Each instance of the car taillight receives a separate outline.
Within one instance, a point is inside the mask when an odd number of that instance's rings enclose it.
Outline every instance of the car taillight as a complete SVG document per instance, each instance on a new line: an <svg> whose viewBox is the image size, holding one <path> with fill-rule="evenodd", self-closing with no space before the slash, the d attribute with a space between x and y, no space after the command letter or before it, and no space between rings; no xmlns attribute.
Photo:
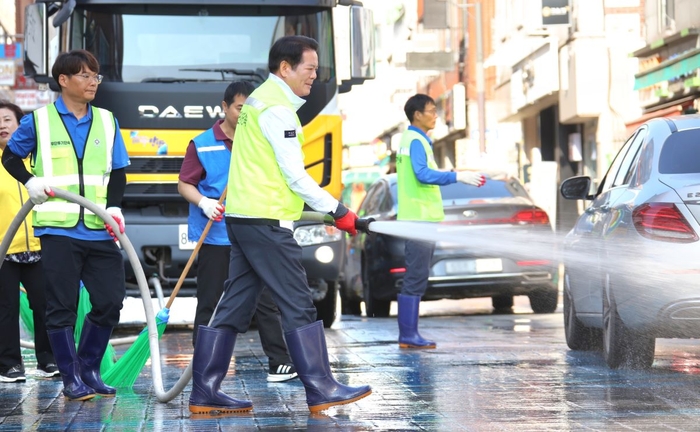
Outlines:
<svg viewBox="0 0 700 432"><path fill-rule="evenodd" d="M688 243L698 241L698 236L681 213L674 203L647 203L636 208L633 212L633 223L639 234L646 238L663 241L683 243Z"/></svg>
<svg viewBox="0 0 700 432"><path fill-rule="evenodd" d="M533 209L531 210L526 210L520 211L513 216L513 222L519 224L549 224L550 222L547 214L543 210L537 209Z"/></svg>

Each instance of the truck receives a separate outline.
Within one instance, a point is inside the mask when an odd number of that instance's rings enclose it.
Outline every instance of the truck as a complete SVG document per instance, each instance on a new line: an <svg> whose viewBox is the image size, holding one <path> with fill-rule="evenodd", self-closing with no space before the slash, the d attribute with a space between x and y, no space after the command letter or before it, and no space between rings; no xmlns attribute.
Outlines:
<svg viewBox="0 0 700 432"><path fill-rule="evenodd" d="M314 38L320 44L318 76L304 105L298 112L306 139L303 148L307 172L324 188L338 199L341 194L342 123L337 96L375 76L374 31L371 11L353 0L118 0L38 0L25 8L24 71L40 85L55 91L59 89L49 72L58 53L75 49L86 49L98 58L103 79L93 104L114 112L132 163L127 168L127 183L122 205L128 236L138 254L153 293L159 294L171 292L189 260L195 243L188 240L187 227L188 204L177 192L178 176L189 141L222 117L221 100L226 87L232 80L247 80L257 86L268 77L268 50L279 37L296 34ZM303 263L319 317L328 328L336 318L336 301L347 242L345 235L334 227L299 221L295 226L294 237L303 249ZM138 295L133 269L125 256L128 295ZM194 294L196 261L186 276L183 292Z"/></svg>

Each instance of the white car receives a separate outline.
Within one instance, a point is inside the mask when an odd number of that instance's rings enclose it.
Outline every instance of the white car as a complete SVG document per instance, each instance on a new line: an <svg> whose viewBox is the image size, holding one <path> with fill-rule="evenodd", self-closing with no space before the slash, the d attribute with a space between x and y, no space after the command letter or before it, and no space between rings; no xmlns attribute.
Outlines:
<svg viewBox="0 0 700 432"><path fill-rule="evenodd" d="M566 198L592 201L565 238L563 252L565 268L563 301L566 341L572 350L589 350L602 348L606 363L611 367L648 368L654 362L655 338L700 338L700 218L700 115L688 116L650 120L636 130L620 150L596 192L590 196L591 179L587 177L573 177L563 182L559 191Z"/></svg>

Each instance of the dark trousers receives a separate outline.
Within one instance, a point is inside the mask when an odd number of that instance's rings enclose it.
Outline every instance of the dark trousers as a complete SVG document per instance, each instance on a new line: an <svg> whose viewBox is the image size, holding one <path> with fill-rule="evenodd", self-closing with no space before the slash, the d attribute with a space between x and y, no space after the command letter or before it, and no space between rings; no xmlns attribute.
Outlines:
<svg viewBox="0 0 700 432"><path fill-rule="evenodd" d="M41 262L26 264L4 261L0 271L0 370L4 371L22 362L20 343L19 313L20 295L20 283L24 286L33 314L35 351L37 362L42 365L55 362L46 330L45 319L46 302L45 297L45 287L46 281Z"/></svg>
<svg viewBox="0 0 700 432"><path fill-rule="evenodd" d="M200 325L208 325L214 310L221 297L228 274L228 269L231 250L231 246L226 246L203 244L198 254L197 277L197 307L194 321L193 340L193 345L196 345L197 332ZM269 361L270 367L291 363L283 336L279 311L268 289L263 289L255 314L263 350Z"/></svg>
<svg viewBox="0 0 700 432"><path fill-rule="evenodd" d="M435 247L434 243L406 240L405 245L405 258L406 272L403 279L403 284L401 290L401 294L422 297L427 289L428 280L432 258Z"/></svg>
<svg viewBox="0 0 700 432"><path fill-rule="evenodd" d="M111 240L97 241L80 240L64 236L42 235L40 238L42 250L42 261L47 281L46 299L47 303L46 325L49 330L75 326L77 314L76 313L81 279L89 294L92 308L87 316L95 325L103 327L115 327L119 322L120 313L125 295L125 280L123 258L115 242Z"/></svg>
<svg viewBox="0 0 700 432"><path fill-rule="evenodd" d="M302 249L294 239L292 232L288 229L270 225L248 225L232 224L227 221L227 232L232 245L229 266L229 277L226 281L223 296L212 326L231 330L237 333L246 333L264 286L269 290L281 313L283 331L288 332L316 321L316 309L313 303L304 268L301 263Z"/></svg>

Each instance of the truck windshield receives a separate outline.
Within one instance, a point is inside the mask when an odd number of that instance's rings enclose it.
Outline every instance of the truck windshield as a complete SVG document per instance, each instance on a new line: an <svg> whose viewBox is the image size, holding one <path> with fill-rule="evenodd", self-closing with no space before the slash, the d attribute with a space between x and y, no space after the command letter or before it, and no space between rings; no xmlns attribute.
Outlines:
<svg viewBox="0 0 700 432"><path fill-rule="evenodd" d="M181 9L177 15L155 14L132 14L76 9L73 23L71 43L72 48L84 48L96 55L106 81L125 82L155 82L209 81L216 80L229 81L233 79L266 77L269 47L281 36L297 34L311 37L320 42L318 80L326 82L334 77L334 60L331 16L329 11L300 14L295 15L279 16L227 16L202 14L196 9L192 9L192 15L183 15Z"/></svg>

